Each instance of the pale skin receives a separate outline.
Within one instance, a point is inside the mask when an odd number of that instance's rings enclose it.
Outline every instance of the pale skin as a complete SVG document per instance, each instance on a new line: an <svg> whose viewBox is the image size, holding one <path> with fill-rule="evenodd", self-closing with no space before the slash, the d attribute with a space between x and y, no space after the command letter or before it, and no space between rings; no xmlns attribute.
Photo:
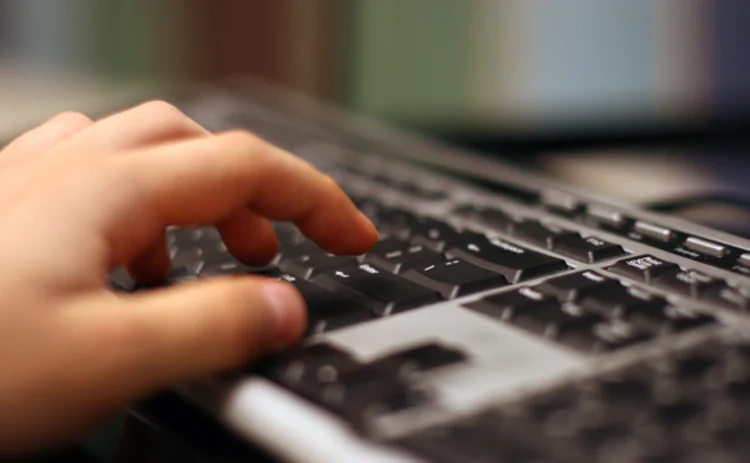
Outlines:
<svg viewBox="0 0 750 463"><path fill-rule="evenodd" d="M140 282L156 282L168 274L170 265L164 236L167 225L215 224L232 254L249 265L265 264L279 248L270 221L289 220L330 253L361 254L377 241L377 232L332 179L303 161L243 131L211 134L168 103L153 101L93 122L83 114L63 113L17 138L0 152L0 412L0 455L28 454L70 442L115 411L154 391L236 367L297 342L306 322L304 302L292 285L261 277L217 278L123 296L109 291L106 273L121 264Z"/></svg>

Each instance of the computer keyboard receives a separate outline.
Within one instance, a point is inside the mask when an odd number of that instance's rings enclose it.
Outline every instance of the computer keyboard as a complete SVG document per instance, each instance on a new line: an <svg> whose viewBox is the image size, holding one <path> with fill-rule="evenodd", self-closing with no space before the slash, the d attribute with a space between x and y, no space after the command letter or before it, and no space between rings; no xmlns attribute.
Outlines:
<svg viewBox="0 0 750 463"><path fill-rule="evenodd" d="M167 285L212 275L257 274L289 282L298 289L308 304L309 324L302 344L240 371L235 379L264 378L345 424L357 438L414 457L414 461L455 462L743 462L750 449L744 438L750 430L750 339L744 336L750 299L750 246L743 240L558 188L541 180L514 179L469 181L467 176L431 169L399 158L383 157L291 129L286 130L246 113L240 119L243 126L305 158L337 179L355 203L378 227L381 240L362 256L335 256L323 251L288 223L275 223L281 250L269 265L249 268L232 257L212 227L169 229L167 235L174 268ZM113 287L121 291L144 291L120 270L113 272Z"/></svg>

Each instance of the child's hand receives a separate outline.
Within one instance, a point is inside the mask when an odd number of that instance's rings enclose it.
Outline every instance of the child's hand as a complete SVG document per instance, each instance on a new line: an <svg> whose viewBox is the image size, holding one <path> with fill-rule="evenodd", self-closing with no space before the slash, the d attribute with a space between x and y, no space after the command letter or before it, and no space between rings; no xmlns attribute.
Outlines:
<svg viewBox="0 0 750 463"><path fill-rule="evenodd" d="M165 226L215 223L229 249L241 260L254 265L268 260L275 254L278 245L269 219L293 220L304 233L331 252L356 254L366 251L376 240L376 230L332 180L298 159L245 132L212 135L170 105L155 101L93 123L81 114L62 114L15 140L0 153L0 454L35 450L71 439L111 412L159 388L242 364L258 355L293 343L304 328L304 303L291 285L254 277L219 279L120 297L107 290L107 272L122 264L139 280L157 280L169 272L169 258L165 243Z"/></svg>

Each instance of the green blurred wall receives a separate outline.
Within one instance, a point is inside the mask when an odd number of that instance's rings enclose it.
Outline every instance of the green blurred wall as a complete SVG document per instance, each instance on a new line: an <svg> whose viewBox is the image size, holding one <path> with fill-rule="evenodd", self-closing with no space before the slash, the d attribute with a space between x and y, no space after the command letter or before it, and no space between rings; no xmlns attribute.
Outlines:
<svg viewBox="0 0 750 463"><path fill-rule="evenodd" d="M464 106L469 50L469 2L450 0L353 0L351 12L351 34L348 60L350 68L349 73L348 104L365 112L394 120L439 123L442 118L454 116Z"/></svg>

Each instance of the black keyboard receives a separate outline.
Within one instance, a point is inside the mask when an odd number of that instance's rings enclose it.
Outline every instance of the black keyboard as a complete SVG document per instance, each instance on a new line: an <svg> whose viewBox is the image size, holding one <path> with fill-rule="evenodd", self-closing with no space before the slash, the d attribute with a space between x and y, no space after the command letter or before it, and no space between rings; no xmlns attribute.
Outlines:
<svg viewBox="0 0 750 463"><path fill-rule="evenodd" d="M404 161L340 148L345 142L289 129L289 133L254 124L255 116L245 116L242 124L294 152L333 175L380 231L380 241L362 256L335 256L323 251L287 222L275 225L281 248L275 259L264 267L250 268L232 258L213 227L169 229L168 242L174 263L168 285L216 274L259 274L289 282L299 290L308 304L309 324L302 344L242 371L237 379L260 378L301 398L321 414L345 425L361 440L421 461L450 462L699 462L745 461L750 452L743 438L750 430L750 341L741 336L750 304L750 245L739 239L549 186L544 180L516 178L512 172L503 180L472 181L469 177L436 172ZM113 275L113 286L119 291L146 291L118 270Z"/></svg>

